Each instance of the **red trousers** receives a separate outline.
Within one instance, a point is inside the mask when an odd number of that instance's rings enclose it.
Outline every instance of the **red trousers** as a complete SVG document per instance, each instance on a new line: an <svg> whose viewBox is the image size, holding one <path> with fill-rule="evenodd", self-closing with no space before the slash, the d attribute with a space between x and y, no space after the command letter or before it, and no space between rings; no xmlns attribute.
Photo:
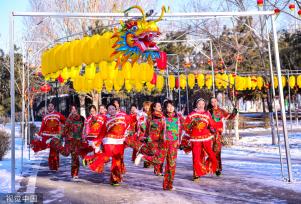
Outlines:
<svg viewBox="0 0 301 204"><path fill-rule="evenodd" d="M69 152L60 151L60 153L64 155L65 153L68 157L69 153L71 153L71 177L78 176L80 164L79 159L79 154L82 143L80 139L72 139L68 141L66 141L64 150Z"/></svg>
<svg viewBox="0 0 301 204"><path fill-rule="evenodd" d="M163 185L163 189L167 190L171 190L173 187L173 182L175 174L176 169L177 149L178 145L178 141L164 141L164 148L160 149L155 156L144 156L143 158L156 166L161 165L159 166L163 165L165 159L166 157L166 162L164 178Z"/></svg>
<svg viewBox="0 0 301 204"><path fill-rule="evenodd" d="M41 151L46 149L49 148L50 148L48 160L49 169L52 170L58 170L59 166L59 151L57 148L53 147L52 147L48 144L46 144L46 141L52 137L46 136L42 136L42 140L35 140L35 139L31 141L31 146L35 153L36 152Z"/></svg>
<svg viewBox="0 0 301 204"><path fill-rule="evenodd" d="M217 165L217 170L222 171L222 164L221 157L222 141L222 136L221 132L217 132L215 135L213 142L213 150L216 156L217 162L218 162Z"/></svg>
<svg viewBox="0 0 301 204"><path fill-rule="evenodd" d="M58 170L59 166L59 150L58 150L54 148L50 147L50 149L48 161L49 169L52 170Z"/></svg>
<svg viewBox="0 0 301 204"><path fill-rule="evenodd" d="M50 148L55 149L64 156L68 157L71 152L71 175L72 177L77 176L78 176L80 163L79 162L79 154L82 143L80 139L72 139L68 140L65 142L65 146L63 146L60 140L56 138L55 138L51 141L50 146Z"/></svg>
<svg viewBox="0 0 301 204"><path fill-rule="evenodd" d="M193 141L191 142L192 146L193 164L194 177L199 177L205 175L210 172L215 173L216 171L217 166L217 162L216 157L212 149L212 140L207 140L209 141ZM207 159L205 157L207 153L209 161L207 162L203 162Z"/></svg>
<svg viewBox="0 0 301 204"><path fill-rule="evenodd" d="M91 170L96 172L99 173L103 172L105 163L109 162L111 157L112 159L111 172L111 183L118 183L122 181L122 176L124 169L123 157L124 151L124 144L104 144L104 151L101 153L97 153L91 156L86 156L85 159L86 160L88 165Z"/></svg>

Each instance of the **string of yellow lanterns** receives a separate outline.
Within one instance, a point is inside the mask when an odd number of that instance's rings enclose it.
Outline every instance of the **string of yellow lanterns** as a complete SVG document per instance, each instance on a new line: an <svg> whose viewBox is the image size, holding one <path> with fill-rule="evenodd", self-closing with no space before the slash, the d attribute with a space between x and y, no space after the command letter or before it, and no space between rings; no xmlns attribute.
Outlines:
<svg viewBox="0 0 301 204"><path fill-rule="evenodd" d="M93 67L93 63L99 63L103 61L112 62L116 57L110 55L115 51L112 47L117 39L112 38L113 32L107 32L102 35L94 35L91 37L85 37L82 39L69 42L62 43L55 46L45 51L42 55L41 62L42 68L42 72L43 76L56 73L59 71L65 70L64 73L66 73L66 69L70 69L74 70L77 66L77 68L83 64L89 65ZM103 52L99 52L100 49Z"/></svg>
<svg viewBox="0 0 301 204"><path fill-rule="evenodd" d="M146 90L150 92L156 88L160 93L163 89L165 84L163 75L158 75L155 84L151 82L155 71L153 66L147 63L134 63L133 67L129 61L125 63L120 70L116 67L116 62L101 61L99 64L92 63L85 68L85 73L81 75L81 66L68 68L64 68L60 71L46 76L46 80L56 79L60 74L66 82L69 78L73 83L74 90L80 93L83 92L87 93L93 90L100 92L104 87L107 92L113 91L118 92L123 88L128 92L132 91L141 92L145 84ZM266 83L263 77L259 76L236 76L232 74L227 74L215 74L215 84L217 89L220 90L235 86L235 90L240 91L249 90L262 89ZM191 89L195 88L196 83L199 89L206 87L208 89L212 89L212 74L193 74L191 73L187 75L181 74L178 78L173 74L168 76L168 83L170 90L180 87L182 89L186 89L186 84ZM282 81L283 89L287 84L292 89L296 87L301 88L301 75L297 76L291 76L288 78L282 75ZM278 79L275 75L274 80L274 84L275 88L278 88ZM178 85L176 82L178 80Z"/></svg>

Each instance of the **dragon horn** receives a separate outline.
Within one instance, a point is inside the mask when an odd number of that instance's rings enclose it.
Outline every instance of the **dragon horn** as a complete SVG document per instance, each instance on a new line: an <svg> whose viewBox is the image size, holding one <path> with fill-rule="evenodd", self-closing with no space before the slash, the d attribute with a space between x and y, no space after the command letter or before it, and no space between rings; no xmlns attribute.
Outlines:
<svg viewBox="0 0 301 204"><path fill-rule="evenodd" d="M142 16L142 20L145 21L145 14L143 9L139 6L131 6L131 7L124 11L123 13L126 13L130 11L131 10L136 8L137 9L141 12Z"/></svg>
<svg viewBox="0 0 301 204"><path fill-rule="evenodd" d="M162 20L164 13L167 12L166 7L164 6L162 6L161 10L161 14L157 20L154 20L154 22L158 22L158 21Z"/></svg>
<svg viewBox="0 0 301 204"><path fill-rule="evenodd" d="M145 21L145 15L144 11L141 7L136 5L137 6L133 6L125 10L124 13L128 13L128 11L129 11L136 8L137 9L140 11L143 17L142 16L143 19L141 20Z"/></svg>

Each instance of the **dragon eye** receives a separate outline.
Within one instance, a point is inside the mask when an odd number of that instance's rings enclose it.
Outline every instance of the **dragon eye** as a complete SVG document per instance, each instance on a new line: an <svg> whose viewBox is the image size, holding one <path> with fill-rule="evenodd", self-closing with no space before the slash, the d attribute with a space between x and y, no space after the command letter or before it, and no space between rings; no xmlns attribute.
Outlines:
<svg viewBox="0 0 301 204"><path fill-rule="evenodd" d="M134 26L130 29L133 31L137 31L138 27L136 26Z"/></svg>

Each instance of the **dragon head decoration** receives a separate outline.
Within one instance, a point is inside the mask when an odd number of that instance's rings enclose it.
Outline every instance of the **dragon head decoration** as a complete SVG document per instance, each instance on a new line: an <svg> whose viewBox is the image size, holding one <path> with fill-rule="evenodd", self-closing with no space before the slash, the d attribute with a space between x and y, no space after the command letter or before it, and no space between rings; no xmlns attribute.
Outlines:
<svg viewBox="0 0 301 204"><path fill-rule="evenodd" d="M148 60L150 62L155 59L160 57L159 53L159 49L155 42L154 43L154 38L159 36L160 32L158 26L155 24L162 19L164 14L166 11L164 5L161 10L161 14L159 18L155 20L146 20L146 16L142 8L138 6L133 6L123 12L126 13L133 9L137 9L142 13L142 18L138 19L131 19L124 22L120 21L121 27L118 31L116 29L112 37L118 39L112 47L116 50L112 54L112 56L118 56L118 60L117 64L122 65L130 59L132 63L136 62L140 57L144 60Z"/></svg>

